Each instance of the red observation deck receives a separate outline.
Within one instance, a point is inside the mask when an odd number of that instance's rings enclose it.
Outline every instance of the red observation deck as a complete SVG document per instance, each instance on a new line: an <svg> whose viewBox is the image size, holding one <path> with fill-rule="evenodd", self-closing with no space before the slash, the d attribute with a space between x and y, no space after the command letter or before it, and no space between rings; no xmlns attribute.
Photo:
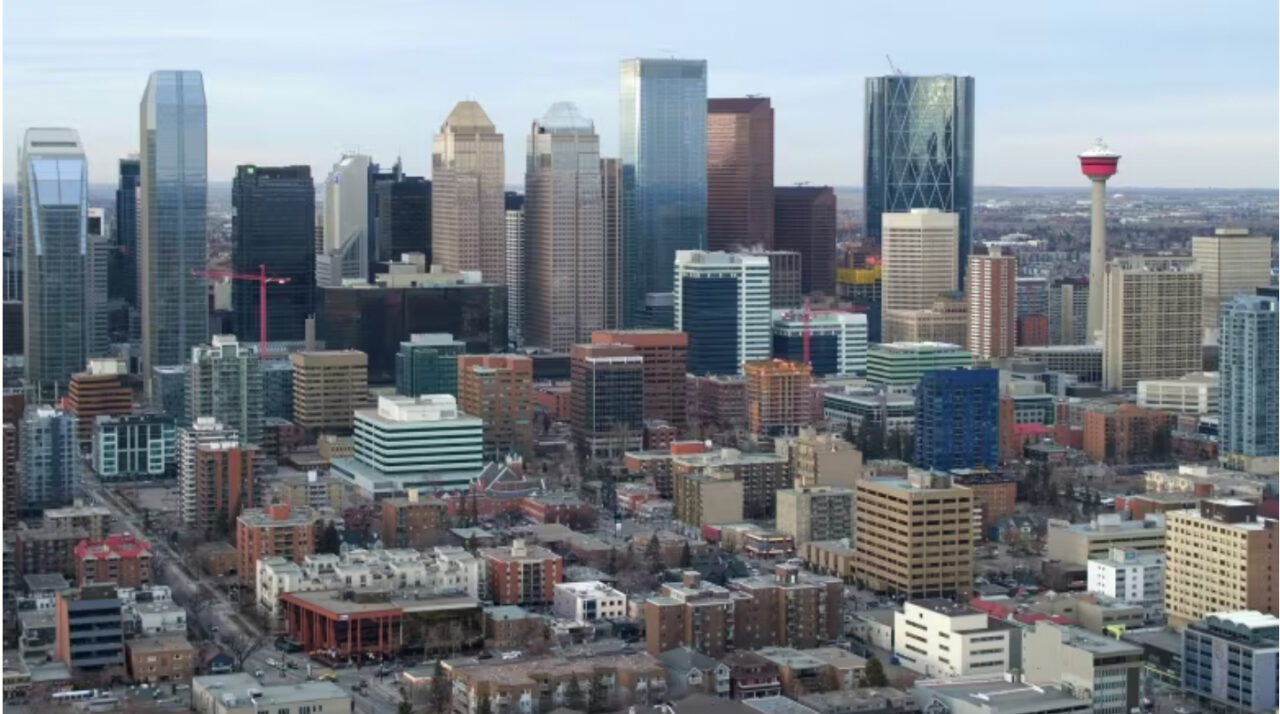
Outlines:
<svg viewBox="0 0 1280 714"><path fill-rule="evenodd" d="M1117 171L1118 162L1121 155L1111 150L1099 138L1094 146L1079 155L1083 174L1092 179L1099 179L1104 180L1114 175Z"/></svg>

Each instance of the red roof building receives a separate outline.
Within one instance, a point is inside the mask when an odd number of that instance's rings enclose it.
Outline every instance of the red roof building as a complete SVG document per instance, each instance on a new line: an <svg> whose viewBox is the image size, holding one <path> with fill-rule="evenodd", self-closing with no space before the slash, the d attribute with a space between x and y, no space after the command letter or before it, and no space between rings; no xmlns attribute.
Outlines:
<svg viewBox="0 0 1280 714"><path fill-rule="evenodd" d="M126 533L110 535L103 541L82 540L75 546L77 585L81 587L88 585L110 583L120 587L137 588L152 584L152 550L148 542Z"/></svg>

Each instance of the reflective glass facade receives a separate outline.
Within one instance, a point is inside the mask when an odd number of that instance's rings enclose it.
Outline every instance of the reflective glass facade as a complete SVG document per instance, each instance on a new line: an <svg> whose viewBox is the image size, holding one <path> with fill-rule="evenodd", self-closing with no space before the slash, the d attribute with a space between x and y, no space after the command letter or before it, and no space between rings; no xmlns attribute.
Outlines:
<svg viewBox="0 0 1280 714"><path fill-rule="evenodd" d="M1277 299L1269 297L1241 295L1222 305L1220 313L1220 346L1219 367L1221 383L1220 453L1229 460L1235 457L1263 457L1280 455L1280 407L1275 396L1280 390L1280 368L1277 364L1277 356L1280 352L1280 323L1277 318Z"/></svg>
<svg viewBox="0 0 1280 714"><path fill-rule="evenodd" d="M315 271L314 248L315 220L315 187L308 166L269 167L239 166L232 187L232 269L239 273L259 274L261 265L265 265L268 275L290 279L286 284L272 284L267 287L267 321L269 341L299 341L305 338L305 319L314 313ZM231 291L234 332L242 342L259 342L259 283L237 279L231 283Z"/></svg>
<svg viewBox="0 0 1280 714"><path fill-rule="evenodd" d="M707 216L707 64L705 60L631 59L621 64L620 119L620 145L623 191L623 232L625 269L625 319L627 326L644 326L646 294L671 292L675 251L705 248Z"/></svg>
<svg viewBox="0 0 1280 714"><path fill-rule="evenodd" d="M137 158L119 159L119 175L116 199L115 229L113 239L117 249L113 254L113 261L110 267L109 295L112 300L119 300L136 308L138 301L137 253L138 245L138 195L140 164Z"/></svg>
<svg viewBox="0 0 1280 714"><path fill-rule="evenodd" d="M879 237L881 233L881 214L887 212L906 212L913 208L933 208L959 214L960 229L959 284L963 284L967 256L970 252L974 165L973 139L974 81L972 77L944 76L918 77L895 75L866 78L865 134L864 203L867 235Z"/></svg>
<svg viewBox="0 0 1280 714"><path fill-rule="evenodd" d="M28 382L38 390L37 397L49 400L66 389L72 374L83 370L86 364L85 273L87 242L87 166L77 132L69 129L30 129L25 133L18 181L24 219L22 224L24 339L24 351Z"/></svg>
<svg viewBox="0 0 1280 714"><path fill-rule="evenodd" d="M207 117L202 75L196 71L165 71L152 72L141 103L140 163L139 268L143 355L143 373L150 375L154 366L179 364L190 359L191 349L208 339L208 281L191 273L206 268L207 164Z"/></svg>
<svg viewBox="0 0 1280 714"><path fill-rule="evenodd" d="M484 284L401 288L320 288L317 299L317 337L329 349L356 349L368 354L368 380L371 385L387 385L395 382L395 362L401 343L409 341L414 333L448 333L466 345L466 352L484 354L504 351L507 344L507 297L505 287Z"/></svg>

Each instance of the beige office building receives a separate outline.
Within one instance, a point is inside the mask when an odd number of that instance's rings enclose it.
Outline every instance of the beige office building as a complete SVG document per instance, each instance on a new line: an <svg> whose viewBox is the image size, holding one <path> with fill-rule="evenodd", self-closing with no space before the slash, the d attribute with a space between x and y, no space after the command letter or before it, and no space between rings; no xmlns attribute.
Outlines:
<svg viewBox="0 0 1280 714"><path fill-rule="evenodd" d="M811 541L828 541L852 537L854 494L852 489L843 487L817 486L780 490L776 492L776 511L777 531L790 536L797 548Z"/></svg>
<svg viewBox="0 0 1280 714"><path fill-rule="evenodd" d="M1179 629L1214 612L1250 610L1280 615L1280 588L1277 584L1277 553L1280 543L1277 521L1257 518L1257 504L1237 499L1202 500L1199 509L1168 512L1164 606L1169 626Z"/></svg>
<svg viewBox="0 0 1280 714"><path fill-rule="evenodd" d="M290 357L293 370L293 403L295 423L306 429L346 431L352 429L354 410L369 406L367 370L368 360L366 353L356 350L336 350L332 351L305 351L293 353Z"/></svg>
<svg viewBox="0 0 1280 714"><path fill-rule="evenodd" d="M1016 296L1017 266L1013 254L1002 254L999 248L990 246L988 255L970 255L966 277L966 295L968 303L968 336L967 347L976 359L987 360L1011 357L1014 352L1016 337L1017 303Z"/></svg>
<svg viewBox="0 0 1280 714"><path fill-rule="evenodd" d="M1268 285L1270 281L1271 251L1271 239L1267 236L1250 236L1248 229L1228 229L1218 228L1213 236L1192 236L1192 256L1203 277L1203 328L1217 330L1221 304L1240 294L1252 294L1256 287Z"/></svg>
<svg viewBox="0 0 1280 714"><path fill-rule="evenodd" d="M904 342L936 342L953 344L963 347L967 346L969 334L969 307L963 294L958 292L936 296L928 308L911 310L885 310L883 317L883 330Z"/></svg>
<svg viewBox="0 0 1280 714"><path fill-rule="evenodd" d="M862 586L876 590L885 590L914 599L930 597L965 597L971 592L973 581L973 552L975 539L974 496L970 489L954 485L950 476L912 469L905 478L869 479L860 481L855 488L854 577Z"/></svg>
<svg viewBox="0 0 1280 714"><path fill-rule="evenodd" d="M1112 548L1122 548L1144 553L1160 553L1165 549L1166 531L1164 517L1158 513L1141 520L1123 520L1120 514L1100 514L1088 523L1071 524L1064 521L1050 521L1046 538L1046 559L1077 565L1083 569L1090 560L1107 558Z"/></svg>
<svg viewBox="0 0 1280 714"><path fill-rule="evenodd" d="M590 341L591 332L604 328L604 215L599 140L593 125L571 102L556 102L540 120L534 121L529 138L525 183L526 287L526 317L524 333L526 345L566 353L571 345Z"/></svg>
<svg viewBox="0 0 1280 714"><path fill-rule="evenodd" d="M503 138L479 104L473 101L462 101L455 106L434 138L432 161L432 237L433 261L448 272L481 271L483 282L506 285L506 223L504 189L505 176Z"/></svg>
<svg viewBox="0 0 1280 714"><path fill-rule="evenodd" d="M796 488L823 486L839 486L851 489L863 475L863 462L862 453L839 434L819 433L812 427L801 427L797 436L775 439L775 453L786 460L794 478Z"/></svg>
<svg viewBox="0 0 1280 714"><path fill-rule="evenodd" d="M886 312L893 310L916 310L929 308L937 295L957 291L959 231L958 214L941 212L936 209L918 208L906 213L884 213L882 220L882 309ZM886 322L883 336L886 343L905 339L894 334Z"/></svg>
<svg viewBox="0 0 1280 714"><path fill-rule="evenodd" d="M1188 259L1133 256L1109 262L1106 269L1106 296L1103 325L1103 385L1106 389L1134 391L1141 380L1176 378L1203 369L1202 340L1202 275Z"/></svg>
<svg viewBox="0 0 1280 714"><path fill-rule="evenodd" d="M735 478L733 471L718 470L702 474L683 474L676 476L673 482L675 519L692 527L738 523L744 521L745 481Z"/></svg>
<svg viewBox="0 0 1280 714"><path fill-rule="evenodd" d="M622 172L621 160L617 158L602 158L600 162L602 197L602 214L604 250L602 267L603 275L604 328L609 329L619 329L623 327L623 315L624 307L623 288L625 284L625 271L623 235Z"/></svg>

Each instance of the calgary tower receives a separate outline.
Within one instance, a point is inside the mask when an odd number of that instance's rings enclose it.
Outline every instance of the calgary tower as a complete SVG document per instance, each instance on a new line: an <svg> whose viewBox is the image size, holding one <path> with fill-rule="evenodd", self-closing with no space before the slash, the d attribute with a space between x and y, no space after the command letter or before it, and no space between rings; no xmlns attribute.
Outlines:
<svg viewBox="0 0 1280 714"><path fill-rule="evenodd" d="M1082 172L1092 181L1091 229L1087 329L1088 339L1096 339L1102 332L1106 251L1106 226L1105 219L1106 181L1116 173L1120 154L1110 150L1099 138L1094 146L1079 154Z"/></svg>

